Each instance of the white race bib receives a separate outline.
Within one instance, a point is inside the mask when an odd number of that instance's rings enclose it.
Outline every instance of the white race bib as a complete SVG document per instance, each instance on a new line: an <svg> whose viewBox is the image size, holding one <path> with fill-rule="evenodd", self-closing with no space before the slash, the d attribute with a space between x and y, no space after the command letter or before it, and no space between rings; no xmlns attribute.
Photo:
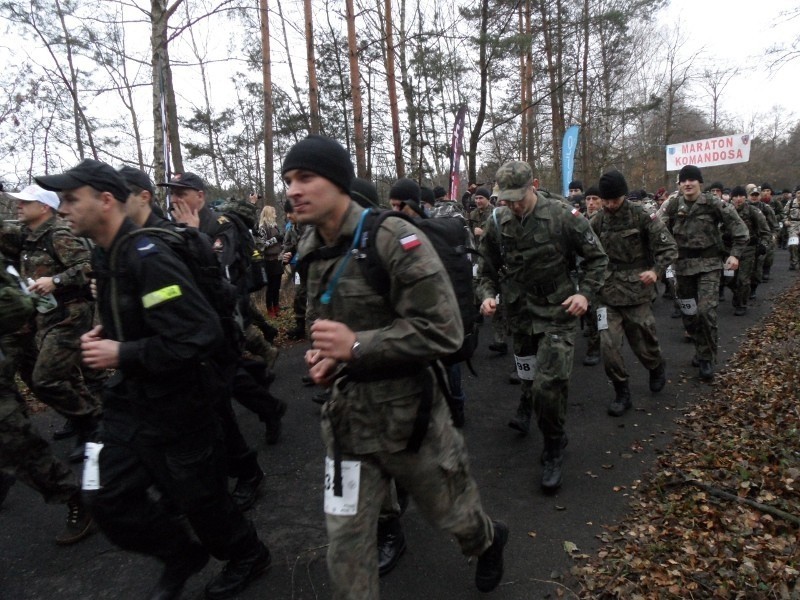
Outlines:
<svg viewBox="0 0 800 600"><path fill-rule="evenodd" d="M341 461L342 493L341 497L334 495L334 481L335 465L334 460L326 456L325 463L325 477L324 510L326 514L341 516L351 516L357 514L360 480L360 461Z"/></svg>
<svg viewBox="0 0 800 600"><path fill-rule="evenodd" d="M607 330L608 328L608 322L607 307L601 307L596 309L597 321L597 327L598 331Z"/></svg>
<svg viewBox="0 0 800 600"><path fill-rule="evenodd" d="M787 245L790 246L795 246L800 245L800 236L791 236L788 238Z"/></svg>
<svg viewBox="0 0 800 600"><path fill-rule="evenodd" d="M534 355L520 357L515 355L515 361L518 377L522 380L527 380L529 381L534 379L536 371L536 356Z"/></svg>
<svg viewBox="0 0 800 600"><path fill-rule="evenodd" d="M473 277L478 277L478 263L474 263L472 267L472 271Z"/></svg>
<svg viewBox="0 0 800 600"><path fill-rule="evenodd" d="M689 298L687 299L678 299L679 306L683 315L690 316L697 314L697 304L695 298Z"/></svg>
<svg viewBox="0 0 800 600"><path fill-rule="evenodd" d="M100 490L99 457L100 453L103 447L103 443L97 443L87 442L85 445L84 457L85 457L82 481L82 489L88 491Z"/></svg>
<svg viewBox="0 0 800 600"><path fill-rule="evenodd" d="M667 267L666 272L666 278L671 279L675 279L675 271L672 265L671 265Z"/></svg>
<svg viewBox="0 0 800 600"><path fill-rule="evenodd" d="M723 276L726 277L731 277L731 278L735 276L735 270L731 269L724 269L723 272Z"/></svg>
<svg viewBox="0 0 800 600"><path fill-rule="evenodd" d="M296 272L294 278L294 284L296 285L300 285L301 283L300 276L299 272Z"/></svg>

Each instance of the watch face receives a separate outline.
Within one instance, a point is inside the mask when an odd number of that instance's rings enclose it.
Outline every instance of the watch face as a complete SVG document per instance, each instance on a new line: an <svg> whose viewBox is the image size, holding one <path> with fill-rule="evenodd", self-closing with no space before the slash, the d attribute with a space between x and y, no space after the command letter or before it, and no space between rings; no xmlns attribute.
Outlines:
<svg viewBox="0 0 800 600"><path fill-rule="evenodd" d="M59 276L55 276L54 278L53 276L53 283L57 286L61 285L61 279Z"/></svg>

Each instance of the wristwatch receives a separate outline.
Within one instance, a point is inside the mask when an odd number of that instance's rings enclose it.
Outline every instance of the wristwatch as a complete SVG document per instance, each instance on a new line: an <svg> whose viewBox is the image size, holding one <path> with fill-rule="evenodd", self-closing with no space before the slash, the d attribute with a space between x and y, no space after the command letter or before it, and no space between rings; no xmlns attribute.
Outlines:
<svg viewBox="0 0 800 600"><path fill-rule="evenodd" d="M58 275L56 275L52 277L52 281L53 283L56 287L60 287L63 283L61 277Z"/></svg>
<svg viewBox="0 0 800 600"><path fill-rule="evenodd" d="M362 350L360 342L356 340L351 348L352 360L359 360L362 356Z"/></svg>

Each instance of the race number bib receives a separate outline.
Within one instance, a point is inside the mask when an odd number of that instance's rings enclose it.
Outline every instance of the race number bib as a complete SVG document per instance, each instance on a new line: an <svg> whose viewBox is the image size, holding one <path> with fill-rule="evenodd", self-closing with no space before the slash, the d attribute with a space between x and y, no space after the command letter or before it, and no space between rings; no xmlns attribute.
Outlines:
<svg viewBox="0 0 800 600"><path fill-rule="evenodd" d="M478 263L474 263L472 266L472 271L473 277L478 277Z"/></svg>
<svg viewBox="0 0 800 600"><path fill-rule="evenodd" d="M536 370L536 359L535 355L525 356L521 357L515 355L515 362L518 376L521 380L525 380L529 381L534 379Z"/></svg>
<svg viewBox="0 0 800 600"><path fill-rule="evenodd" d="M608 328L608 316L606 307L601 307L596 309L597 321L597 327L598 331L607 330Z"/></svg>
<svg viewBox="0 0 800 600"><path fill-rule="evenodd" d="M103 443L96 443L88 442L85 444L84 457L85 457L82 481L82 489L88 491L92 491L100 489L99 459L100 453L103 447Z"/></svg>
<svg viewBox="0 0 800 600"><path fill-rule="evenodd" d="M800 236L791 236L788 238L787 245L790 246L796 246L800 245Z"/></svg>
<svg viewBox="0 0 800 600"><path fill-rule="evenodd" d="M326 457L325 462L325 477L324 512L331 515L342 516L351 516L357 514L360 479L360 461L341 461L342 489L342 496L336 496L334 492L334 480L335 464L333 459Z"/></svg>
<svg viewBox="0 0 800 600"><path fill-rule="evenodd" d="M688 316L694 316L697 312L697 304L695 298L689 298L687 299L678 299L678 301L682 314Z"/></svg>
<svg viewBox="0 0 800 600"><path fill-rule="evenodd" d="M735 276L735 270L731 269L724 269L723 272L723 276L726 277L731 277L731 278Z"/></svg>
<svg viewBox="0 0 800 600"><path fill-rule="evenodd" d="M299 272L296 272L294 278L294 284L296 285L300 285L301 283L300 276Z"/></svg>
<svg viewBox="0 0 800 600"><path fill-rule="evenodd" d="M667 279L675 279L675 271L672 265L669 265L666 270L666 274L665 274Z"/></svg>

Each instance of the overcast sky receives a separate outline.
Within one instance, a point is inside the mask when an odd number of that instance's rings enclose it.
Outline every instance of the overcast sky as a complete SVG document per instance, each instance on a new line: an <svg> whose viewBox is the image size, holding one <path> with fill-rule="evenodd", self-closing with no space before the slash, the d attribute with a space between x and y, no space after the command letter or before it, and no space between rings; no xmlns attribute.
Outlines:
<svg viewBox="0 0 800 600"><path fill-rule="evenodd" d="M787 46L800 35L800 17L788 22L782 12L798 7L798 0L671 0L669 8L663 12L661 21L664 25L677 21L689 37L684 52L688 55L703 49L705 57L721 67L737 64L741 69L740 74L734 78L725 90L721 102L724 112L745 122L755 113L767 113L776 105L783 106L797 117L798 97L800 93L800 58L771 70L772 59L766 56L767 49L783 41Z"/></svg>

